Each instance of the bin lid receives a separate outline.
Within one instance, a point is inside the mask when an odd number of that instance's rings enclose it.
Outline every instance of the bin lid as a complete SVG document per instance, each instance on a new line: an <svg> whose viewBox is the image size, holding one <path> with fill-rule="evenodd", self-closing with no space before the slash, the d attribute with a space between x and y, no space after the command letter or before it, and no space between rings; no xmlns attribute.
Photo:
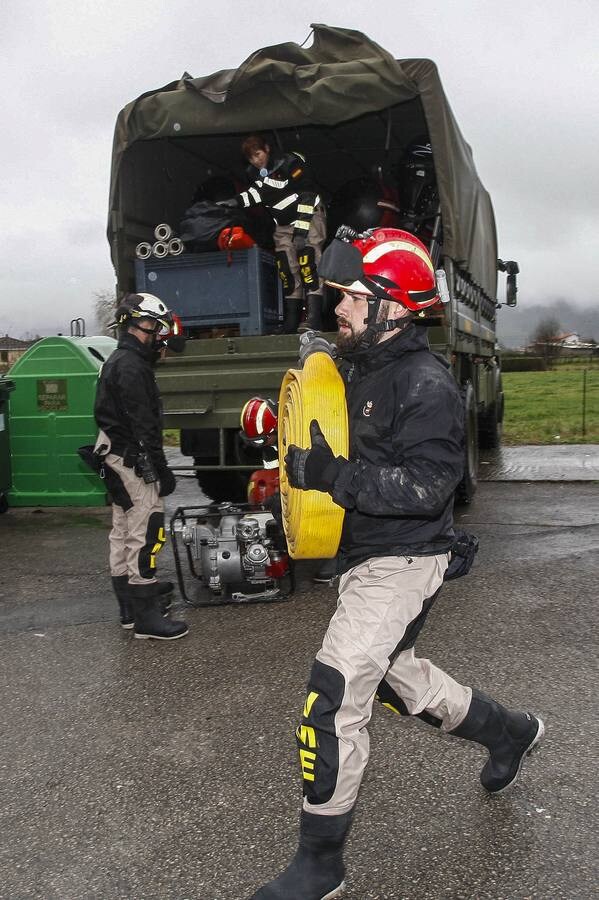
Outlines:
<svg viewBox="0 0 599 900"><path fill-rule="evenodd" d="M103 335L91 336L72 339L76 341L83 347L87 348L88 352L102 365L117 347L118 341L114 338Z"/></svg>
<svg viewBox="0 0 599 900"><path fill-rule="evenodd" d="M9 372L11 378L18 378L22 376L52 376L79 373L97 373L112 351L116 349L117 343L115 339L99 335L83 338L60 336L46 337L36 342L14 363Z"/></svg>

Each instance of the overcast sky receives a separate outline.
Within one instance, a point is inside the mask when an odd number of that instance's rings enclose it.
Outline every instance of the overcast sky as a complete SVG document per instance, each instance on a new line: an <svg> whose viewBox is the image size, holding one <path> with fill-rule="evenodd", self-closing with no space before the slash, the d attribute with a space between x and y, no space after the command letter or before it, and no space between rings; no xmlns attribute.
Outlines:
<svg viewBox="0 0 599 900"><path fill-rule="evenodd" d="M471 145L480 177L492 196L497 222L500 255L521 263L520 304L532 304L566 297L582 305L597 304L599 263L599 3L595 0L471 0L437 0L414 4L402 0L256 3L196 0L101 0L33 0L3 0L0 38L3 120L0 154L3 176L3 239L0 245L0 334L68 332L70 319L83 315L91 325L94 292L113 290L114 279L105 232L113 128L119 109L142 93L179 78L185 70L196 77L239 65L257 48L285 41L304 42L311 22L360 29L398 58L427 56L435 61L462 132Z"/></svg>

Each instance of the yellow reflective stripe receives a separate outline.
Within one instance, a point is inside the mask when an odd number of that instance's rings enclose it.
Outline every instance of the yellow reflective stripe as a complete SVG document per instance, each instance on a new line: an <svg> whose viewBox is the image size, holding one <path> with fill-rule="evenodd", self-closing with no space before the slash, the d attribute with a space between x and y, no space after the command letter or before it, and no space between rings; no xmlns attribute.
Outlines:
<svg viewBox="0 0 599 900"><path fill-rule="evenodd" d="M310 714L313 705L319 695L317 692L310 692L305 702L303 713L303 718L308 718Z"/></svg>
<svg viewBox="0 0 599 900"><path fill-rule="evenodd" d="M313 748L317 747L316 731L313 727L305 725L300 725L296 731L297 737L299 741L308 747Z"/></svg>
<svg viewBox="0 0 599 900"><path fill-rule="evenodd" d="M298 220L293 223L295 228L308 231L310 227L310 223L306 221L302 220Z"/></svg>
<svg viewBox="0 0 599 900"><path fill-rule="evenodd" d="M314 210L314 207L310 205L302 204L298 204L297 208L299 213L313 214Z"/></svg>
<svg viewBox="0 0 599 900"><path fill-rule="evenodd" d="M150 554L150 568L152 569L156 568L156 556L161 550L163 546L166 541L165 531L163 527L160 527L157 537L157 541L154 545Z"/></svg>
<svg viewBox="0 0 599 900"><path fill-rule="evenodd" d="M409 252L418 256L427 266L432 271L434 271L432 263L426 251L410 242L402 240L390 240L377 245L369 250L365 255L363 259L363 263L374 263L382 256L388 253L396 250Z"/></svg>
<svg viewBox="0 0 599 900"><path fill-rule="evenodd" d="M299 753L300 759L300 763L303 779L307 781L315 781L314 768L314 764L316 760L316 754L306 750L300 750Z"/></svg>

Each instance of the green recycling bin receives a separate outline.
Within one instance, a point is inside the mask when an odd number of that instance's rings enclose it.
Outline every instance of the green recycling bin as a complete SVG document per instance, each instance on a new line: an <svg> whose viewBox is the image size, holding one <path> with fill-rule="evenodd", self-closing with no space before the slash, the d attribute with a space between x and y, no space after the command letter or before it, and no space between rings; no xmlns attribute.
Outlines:
<svg viewBox="0 0 599 900"><path fill-rule="evenodd" d="M8 505L7 495L11 484L11 468L8 423L8 400L9 394L14 388L14 383L8 379L0 377L0 514L6 512Z"/></svg>
<svg viewBox="0 0 599 900"><path fill-rule="evenodd" d="M45 338L34 344L12 367L9 374L16 387L9 403L12 485L8 495L9 506L100 506L106 503L106 491L103 481L86 467L77 454L77 447L95 442L97 430L93 414L97 380L102 364L116 347L116 340L106 337L68 337L59 336Z"/></svg>

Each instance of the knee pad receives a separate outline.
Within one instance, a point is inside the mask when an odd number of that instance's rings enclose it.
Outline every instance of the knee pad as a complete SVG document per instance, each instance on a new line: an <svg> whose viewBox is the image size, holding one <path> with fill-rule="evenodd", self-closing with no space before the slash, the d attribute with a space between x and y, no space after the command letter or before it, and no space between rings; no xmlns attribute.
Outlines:
<svg viewBox="0 0 599 900"><path fill-rule="evenodd" d="M317 291L319 286L315 260L315 251L312 246L306 245L302 250L298 252L298 261L300 269L300 277L307 290L313 292Z"/></svg>
<svg viewBox="0 0 599 900"><path fill-rule="evenodd" d="M384 678L380 683L375 694L375 699L384 706L397 714L406 716L410 714L407 706L404 701L391 687Z"/></svg>
<svg viewBox="0 0 599 900"><path fill-rule="evenodd" d="M303 782L304 795L311 804L321 804L331 799L336 787L339 767L339 751L335 720L336 715L341 705L345 690L345 679L341 672L333 667L316 660L311 671L301 722L296 732Z"/></svg>
<svg viewBox="0 0 599 900"><path fill-rule="evenodd" d="M154 512L149 516L146 533L145 543L139 554L139 560L138 564L140 575L144 578L154 578L156 567L156 557L166 542L166 538L164 526L164 513L160 512Z"/></svg>
<svg viewBox="0 0 599 900"><path fill-rule="evenodd" d="M278 251L275 255L276 263L279 277L282 283L283 289L283 293L285 297L289 296L293 291L295 287L295 279L291 272L289 261L286 251Z"/></svg>

